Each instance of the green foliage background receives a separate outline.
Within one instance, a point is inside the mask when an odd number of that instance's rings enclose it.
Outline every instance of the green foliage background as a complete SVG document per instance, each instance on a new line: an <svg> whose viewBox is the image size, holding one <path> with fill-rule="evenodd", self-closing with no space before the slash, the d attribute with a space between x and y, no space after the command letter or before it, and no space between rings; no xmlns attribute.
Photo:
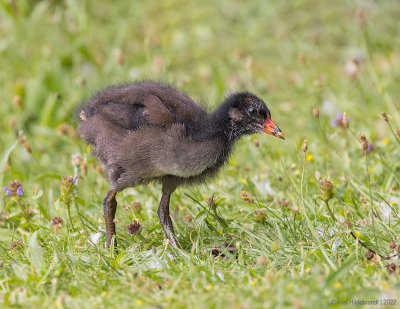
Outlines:
<svg viewBox="0 0 400 309"><path fill-rule="evenodd" d="M384 256L396 255L399 241L400 185L400 146L396 132L400 123L400 6L398 1L224 1L44 1L0 0L0 185L7 188L9 181L20 179L25 193L22 197L0 196L0 307L108 308L112 307L195 308L336 307L338 301L395 299L399 305L399 270L389 274L387 265L398 262L394 259L366 259L367 250L350 235L351 230L367 246ZM119 253L106 250L101 200L109 187L90 151L74 134L74 108L79 101L107 85L151 78L170 82L210 108L219 103L227 92L246 89L260 95L270 107L273 118L286 135L286 142L267 136L246 137L238 143L230 163L215 181L195 188L179 188L172 198L173 220L183 250L173 250L165 245L164 238L156 213L160 190L158 184L126 190L118 196L117 226ZM319 194L319 180L329 177L335 185L334 196L328 203L336 218L331 217ZM63 196L61 176L80 176L69 197ZM212 248L224 248L223 242L231 243L237 250L235 255L224 252L226 257L214 257ZM350 117L350 128L330 125L338 112ZM87 176L71 163L71 156L78 153L88 168ZM141 235L129 236L126 226L136 219L142 224ZM364 132L373 149L367 155L361 150L358 132ZM142 202L143 210L139 213L126 206L134 200ZM238 195L243 190L255 197L253 202L242 198ZM210 209L207 200L214 195L218 201L215 209ZM52 222L55 216L64 220L56 229ZM308 140L308 153L300 151L304 139ZM313 107L321 109L319 119L312 116ZM379 116L383 111L390 115L388 124Z"/></svg>

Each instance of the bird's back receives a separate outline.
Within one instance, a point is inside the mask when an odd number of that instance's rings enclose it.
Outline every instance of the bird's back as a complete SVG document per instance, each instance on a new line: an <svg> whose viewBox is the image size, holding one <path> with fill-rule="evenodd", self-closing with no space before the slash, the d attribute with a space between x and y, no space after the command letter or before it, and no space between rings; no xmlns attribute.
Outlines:
<svg viewBox="0 0 400 309"><path fill-rule="evenodd" d="M207 113L190 98L169 85L148 81L125 85L110 87L94 95L80 112L80 116L81 120L88 119L96 115L103 117L105 121L109 121L125 129L134 130L143 125L153 125L166 126L175 123L183 123L190 126L197 126L207 114Z"/></svg>

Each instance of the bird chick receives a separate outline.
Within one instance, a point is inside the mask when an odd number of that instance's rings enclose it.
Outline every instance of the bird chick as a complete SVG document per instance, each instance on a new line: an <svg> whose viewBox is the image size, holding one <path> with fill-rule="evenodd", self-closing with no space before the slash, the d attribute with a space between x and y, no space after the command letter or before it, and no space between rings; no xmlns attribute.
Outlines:
<svg viewBox="0 0 400 309"><path fill-rule="evenodd" d="M254 94L247 92L234 93L227 97L214 112L208 113L191 99L171 86L151 81L146 81L120 86L112 86L96 94L77 111L79 121L78 132L84 141L92 146L93 153L106 169L110 183L110 189L103 200L108 246L110 245L115 233L116 194L126 188L158 181L162 186L162 195L158 210L158 214L163 230L173 246L178 246L169 212L170 196L178 186L199 184L213 177L228 160L233 145L241 136L263 132L284 139L283 134L272 120L270 111L264 102Z"/></svg>

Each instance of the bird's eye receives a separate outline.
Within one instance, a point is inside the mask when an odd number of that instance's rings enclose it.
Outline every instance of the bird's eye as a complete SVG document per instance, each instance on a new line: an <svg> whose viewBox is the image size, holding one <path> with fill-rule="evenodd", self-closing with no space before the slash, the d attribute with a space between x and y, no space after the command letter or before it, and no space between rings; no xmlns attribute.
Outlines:
<svg viewBox="0 0 400 309"><path fill-rule="evenodd" d="M250 108L249 107L248 112L250 115L255 115L256 114L256 110L254 108Z"/></svg>

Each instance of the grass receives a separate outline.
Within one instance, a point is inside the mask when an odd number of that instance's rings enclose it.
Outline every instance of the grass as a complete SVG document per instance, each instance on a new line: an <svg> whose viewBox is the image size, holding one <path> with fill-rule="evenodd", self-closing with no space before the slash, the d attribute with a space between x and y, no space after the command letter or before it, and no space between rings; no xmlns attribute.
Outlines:
<svg viewBox="0 0 400 309"><path fill-rule="evenodd" d="M396 1L291 1L207 1L182 3L177 0L124 2L66 1L3 1L0 7L0 95L1 99L0 186L9 187L9 181L21 180L23 196L0 196L0 307L107 308L111 307L190 308L338 307L353 299L362 301L395 299L389 304L399 304L399 273L397 260L378 257L396 255L400 231L400 144L396 132L400 124L400 56L400 9ZM174 250L166 244L156 213L160 191L158 184L129 189L118 195L117 226L119 253L106 249L101 201L108 188L98 163L75 134L74 107L82 98L105 86L136 79L151 79L168 81L183 89L197 101L214 107L229 90L247 89L256 93L268 103L273 117L287 138L285 142L268 136L245 137L238 144L232 157L217 179L202 186L178 189L172 198L173 221L182 250ZM338 112L350 118L349 128L330 125ZM140 234L131 237L126 227L136 219L142 224ZM321 192L319 183L329 178L334 185L333 194ZM363 132L373 148L366 153L357 132ZM377 253L368 261L363 244ZM224 241L236 248L235 254L224 251ZM212 256L218 246L226 257ZM129 207L133 201L139 201L143 209ZM62 176L79 176L76 183L66 179ZM383 112L389 113L389 124L379 115ZM83 164L75 157L75 166L70 159L79 152ZM307 152L301 151L304 139L309 143ZM60 217L63 223L51 225L54 217ZM311 110L319 107L320 115L316 119ZM389 271L393 262L397 269ZM325 203L324 194L331 199Z"/></svg>

